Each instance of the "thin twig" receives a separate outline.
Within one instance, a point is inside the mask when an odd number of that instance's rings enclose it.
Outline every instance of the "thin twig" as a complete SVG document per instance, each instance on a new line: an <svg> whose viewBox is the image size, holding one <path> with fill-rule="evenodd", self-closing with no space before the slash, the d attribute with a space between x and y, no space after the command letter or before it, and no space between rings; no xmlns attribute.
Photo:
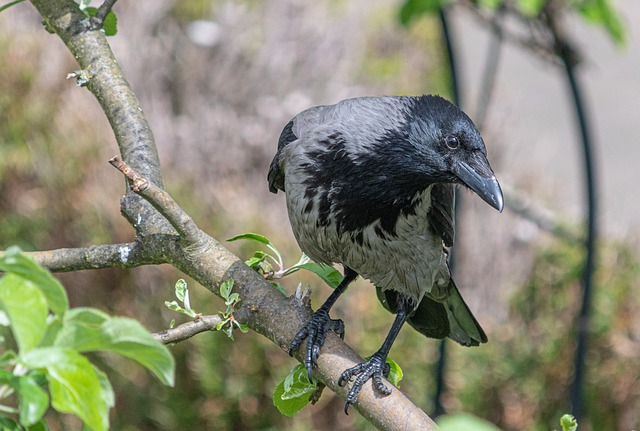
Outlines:
<svg viewBox="0 0 640 431"><path fill-rule="evenodd" d="M97 30L102 28L104 24L104 21L106 17L111 11L117 0L105 0L101 6L98 9L95 15L90 18L90 28L93 30Z"/></svg>
<svg viewBox="0 0 640 431"><path fill-rule="evenodd" d="M132 190L143 197L175 228L179 235L189 242L196 242L201 232L191 217L183 210L178 205L169 194L148 180L122 160L121 156L115 156L108 162L125 175L132 185Z"/></svg>
<svg viewBox="0 0 640 431"><path fill-rule="evenodd" d="M164 344L168 344L175 343L186 340L200 333L216 330L218 325L223 321L222 317L219 315L204 315L206 316L201 316L194 320L177 326L172 328L157 332L152 334L156 339Z"/></svg>

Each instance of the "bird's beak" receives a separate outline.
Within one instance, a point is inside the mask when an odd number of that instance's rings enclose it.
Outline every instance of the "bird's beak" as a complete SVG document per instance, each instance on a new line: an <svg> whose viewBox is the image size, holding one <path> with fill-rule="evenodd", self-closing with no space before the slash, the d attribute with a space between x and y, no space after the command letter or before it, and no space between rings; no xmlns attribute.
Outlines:
<svg viewBox="0 0 640 431"><path fill-rule="evenodd" d="M502 189L487 162L483 160L481 163L487 167L481 166L479 170L488 171L488 176L484 176L471 166L463 161L458 161L454 164L453 173L472 190L486 202L501 213L504 205Z"/></svg>

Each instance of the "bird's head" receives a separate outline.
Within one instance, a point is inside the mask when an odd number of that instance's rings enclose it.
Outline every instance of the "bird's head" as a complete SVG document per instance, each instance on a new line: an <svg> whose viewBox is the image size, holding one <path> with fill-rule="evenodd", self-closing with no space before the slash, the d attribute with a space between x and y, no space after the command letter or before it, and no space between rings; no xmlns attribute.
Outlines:
<svg viewBox="0 0 640 431"><path fill-rule="evenodd" d="M501 212L503 208L503 195L499 184L487 159L485 145L479 131L469 117L455 105L438 96L422 96L415 99L415 103L408 118L408 140L419 155L416 161L425 176L429 177L429 182L442 182L460 184L468 187L494 208ZM427 163L419 163L422 157Z"/></svg>

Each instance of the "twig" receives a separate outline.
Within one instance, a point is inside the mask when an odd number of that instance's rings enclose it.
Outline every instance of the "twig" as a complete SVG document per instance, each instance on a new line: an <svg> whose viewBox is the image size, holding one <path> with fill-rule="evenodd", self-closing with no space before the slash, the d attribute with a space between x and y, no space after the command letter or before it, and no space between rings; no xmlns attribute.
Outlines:
<svg viewBox="0 0 640 431"><path fill-rule="evenodd" d="M115 4L118 0L105 0L101 6L98 9L95 15L90 18L90 26L91 30L97 30L102 28L104 24L104 21L106 17L112 9Z"/></svg>
<svg viewBox="0 0 640 431"><path fill-rule="evenodd" d="M223 320L220 315L204 315L206 316L201 316L194 320L177 326L172 328L157 332L152 334L156 339L164 344L168 344L175 343L186 340L200 333L209 331L216 330L218 324L222 322Z"/></svg>
<svg viewBox="0 0 640 431"><path fill-rule="evenodd" d="M543 206L513 189L505 186L503 190L505 197L505 205L508 210L525 219L533 223L542 230L570 243L583 243L583 238L576 228L572 228L570 224L562 222L561 219Z"/></svg>
<svg viewBox="0 0 640 431"><path fill-rule="evenodd" d="M185 211L181 209L169 194L145 178L138 172L123 161L120 156L115 156L108 162L125 175L132 185L132 190L136 193L144 197L176 230L181 237L191 243L197 242L199 237L202 233L193 220Z"/></svg>

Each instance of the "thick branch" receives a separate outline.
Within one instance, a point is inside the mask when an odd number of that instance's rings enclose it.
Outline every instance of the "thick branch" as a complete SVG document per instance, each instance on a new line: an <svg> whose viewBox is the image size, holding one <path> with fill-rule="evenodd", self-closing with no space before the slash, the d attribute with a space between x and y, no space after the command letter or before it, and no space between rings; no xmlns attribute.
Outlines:
<svg viewBox="0 0 640 431"><path fill-rule="evenodd" d="M214 239L196 227L191 230L190 240L184 239L184 252L168 256L169 262L214 293L219 295L219 285L228 278L234 279L234 290L240 294L241 306L234 314L235 318L270 339L286 351L297 330L308 320L311 310L303 305L303 299L286 298L261 276L251 269ZM398 390L394 390L390 396L380 397L369 382L360 394L355 407L378 428L388 430L424 430L437 429L435 423ZM339 386L337 382L343 370L354 366L363 359L338 337L329 335L318 360L317 374L327 386L342 397L346 397L347 389ZM190 219L186 214L179 216L175 213L182 211L169 195L163 192L162 198L153 203L159 212L181 220ZM147 190L150 196L157 197L154 185L149 184L139 188L139 193L147 199ZM123 168L131 178L137 178L136 183L142 184L138 174L131 169ZM296 359L303 361L303 352L297 352Z"/></svg>

